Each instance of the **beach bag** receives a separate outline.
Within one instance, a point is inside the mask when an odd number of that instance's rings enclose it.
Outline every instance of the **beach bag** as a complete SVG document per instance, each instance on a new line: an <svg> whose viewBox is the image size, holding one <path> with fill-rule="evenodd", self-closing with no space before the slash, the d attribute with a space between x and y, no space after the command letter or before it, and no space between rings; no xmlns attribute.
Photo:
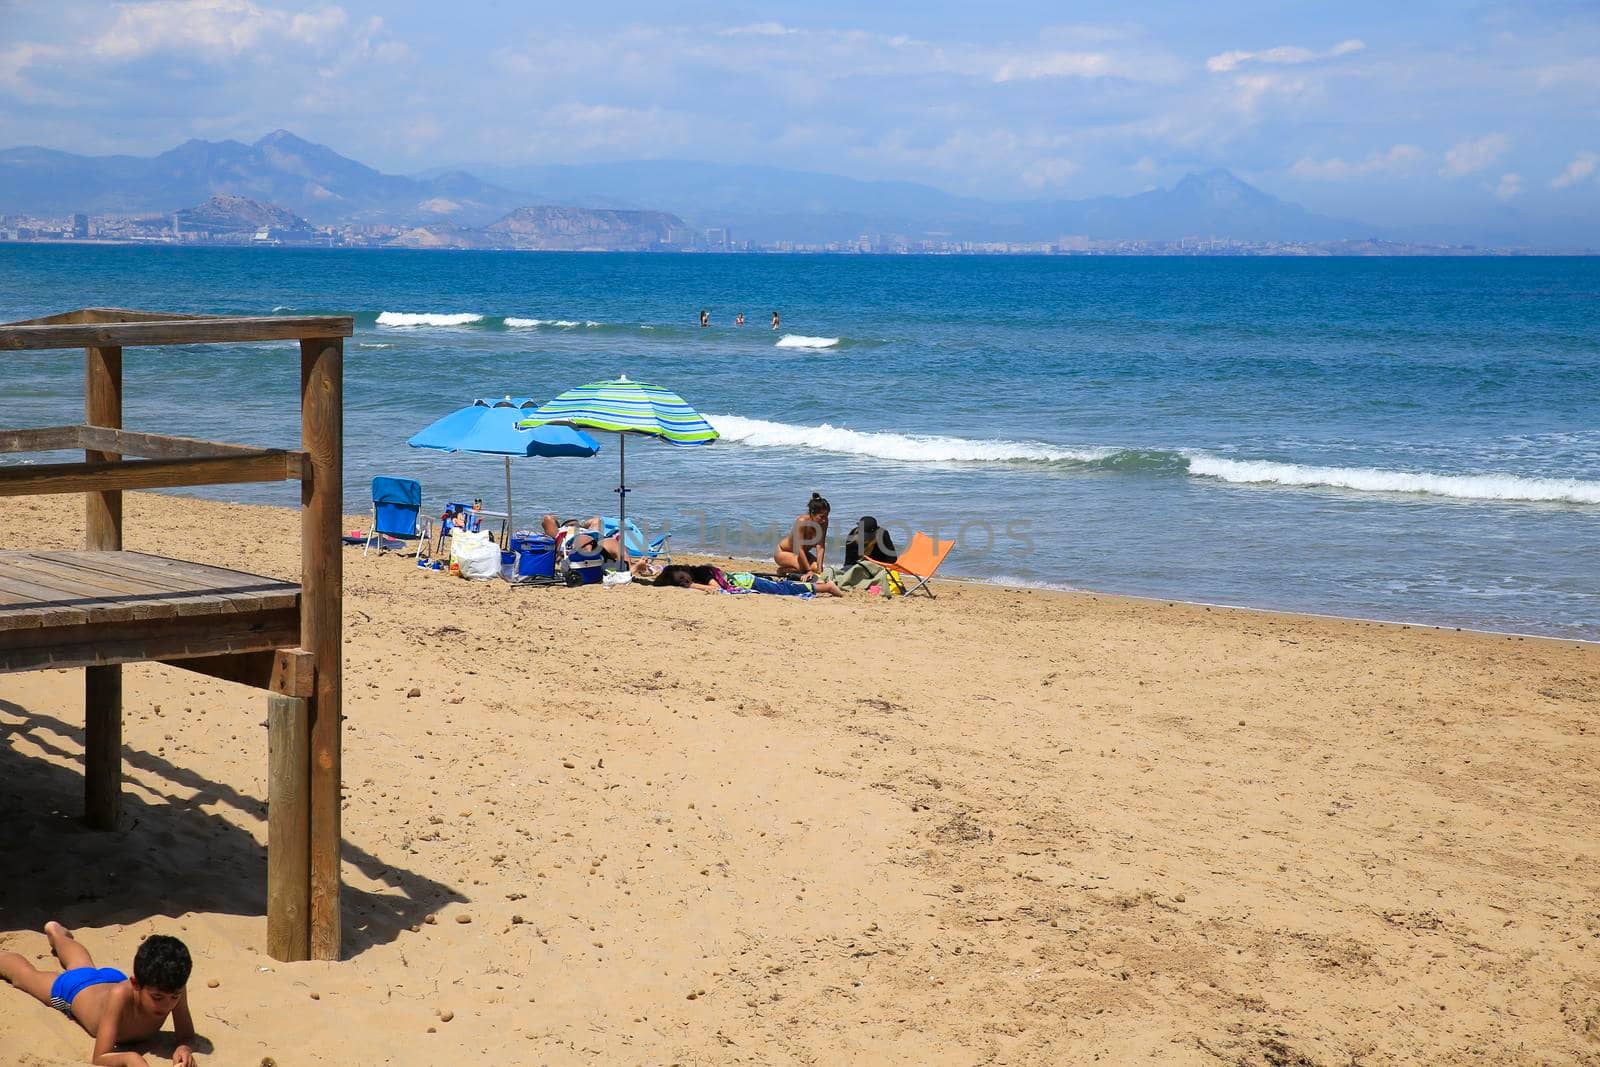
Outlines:
<svg viewBox="0 0 1600 1067"><path fill-rule="evenodd" d="M452 535L451 558L456 565L461 577L478 580L489 580L499 575L501 563L500 549L487 531L464 531L459 529Z"/></svg>

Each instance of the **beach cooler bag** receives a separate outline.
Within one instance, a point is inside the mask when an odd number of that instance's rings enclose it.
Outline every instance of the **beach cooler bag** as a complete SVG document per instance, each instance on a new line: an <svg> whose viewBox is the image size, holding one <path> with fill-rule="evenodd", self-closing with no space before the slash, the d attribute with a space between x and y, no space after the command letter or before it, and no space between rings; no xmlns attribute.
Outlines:
<svg viewBox="0 0 1600 1067"><path fill-rule="evenodd" d="M587 551L570 548L562 564L564 577L569 585L588 584L599 584L604 578L604 556L597 544L592 551Z"/></svg>
<svg viewBox="0 0 1600 1067"><path fill-rule="evenodd" d="M554 539L544 535L531 535L517 534L511 538L511 550L516 556L516 580L523 581L542 579L555 580L557 573L556 544Z"/></svg>

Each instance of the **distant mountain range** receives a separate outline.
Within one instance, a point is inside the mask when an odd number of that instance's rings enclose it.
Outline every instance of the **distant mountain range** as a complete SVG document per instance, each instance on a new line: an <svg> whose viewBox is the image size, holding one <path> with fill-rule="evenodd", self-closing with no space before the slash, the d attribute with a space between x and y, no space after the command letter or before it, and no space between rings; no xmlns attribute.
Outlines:
<svg viewBox="0 0 1600 1067"><path fill-rule="evenodd" d="M0 212L11 214L170 214L220 194L268 202L320 225L355 223L478 229L529 205L673 213L690 226L728 228L736 240L762 243L848 241L862 234L969 241L1054 242L1068 235L1107 240L1176 240L1186 237L1215 237L1254 241L1329 241L1373 236L1372 226L1320 215L1272 196L1221 170L1187 175L1176 186L1133 195L1070 201L991 201L953 195L918 183L865 181L775 168L664 161L519 167L485 167L402 176L386 174L280 129L253 143L193 140L154 157L91 157L31 146L0 151Z"/></svg>

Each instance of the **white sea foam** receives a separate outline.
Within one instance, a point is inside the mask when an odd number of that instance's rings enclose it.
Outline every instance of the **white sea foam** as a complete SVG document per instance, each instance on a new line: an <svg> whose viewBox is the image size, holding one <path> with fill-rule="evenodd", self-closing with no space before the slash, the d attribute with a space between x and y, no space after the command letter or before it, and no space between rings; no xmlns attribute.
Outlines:
<svg viewBox="0 0 1600 1067"><path fill-rule="evenodd" d="M1368 468L1322 467L1264 461L1227 459L1201 452L1186 453L1191 474L1234 483L1337 488L1376 493L1422 494L1467 500L1494 501L1528 501L1600 504L1600 482L1573 479L1533 478L1502 474L1469 475L1409 472Z"/></svg>
<svg viewBox="0 0 1600 1067"><path fill-rule="evenodd" d="M975 440L943 436L854 431L829 425L803 426L724 415L708 418L724 440L757 447L809 448L821 451L903 462L1093 462L1115 454L1115 449L1066 449L1041 443L1000 440Z"/></svg>
<svg viewBox="0 0 1600 1067"><path fill-rule="evenodd" d="M444 314L426 313L413 313L384 311L377 318L377 325L396 327L408 327L427 326L444 327L468 325L482 320L482 315L470 313L448 313Z"/></svg>
<svg viewBox="0 0 1600 1067"><path fill-rule="evenodd" d="M358 348L375 349L386 349L394 346L388 343L378 343L358 342Z"/></svg>
<svg viewBox="0 0 1600 1067"><path fill-rule="evenodd" d="M552 326L560 328L573 328L581 326L590 327L597 327L604 324L593 320L578 321L578 320L505 317L504 322L508 328L536 328L542 326Z"/></svg>
<svg viewBox="0 0 1600 1067"><path fill-rule="evenodd" d="M786 348L819 349L837 346L841 339L837 337L821 337L789 334L785 334L776 343L775 347Z"/></svg>

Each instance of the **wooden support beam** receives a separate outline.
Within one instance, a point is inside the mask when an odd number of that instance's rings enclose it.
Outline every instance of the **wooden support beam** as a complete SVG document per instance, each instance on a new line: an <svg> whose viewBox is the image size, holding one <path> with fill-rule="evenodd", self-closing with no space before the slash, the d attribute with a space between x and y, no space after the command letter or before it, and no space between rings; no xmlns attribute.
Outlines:
<svg viewBox="0 0 1600 1067"><path fill-rule="evenodd" d="M159 320L25 325L0 325L0 350L60 349L93 346L134 346L279 340L291 340L308 336L339 338L353 335L353 319L348 316L267 316L263 317L165 318Z"/></svg>
<svg viewBox="0 0 1600 1067"><path fill-rule="evenodd" d="M311 957L320 960L338 960L341 955L341 894L342 544L341 540L342 474L343 346L337 335L301 339L301 390L302 448L311 467L302 483L302 552L300 645L315 656L316 694L311 708Z"/></svg>
<svg viewBox="0 0 1600 1067"><path fill-rule="evenodd" d="M85 672L85 807L88 824L95 829L115 829L120 811L122 712L122 678L120 665L90 666ZM91 347L85 350L85 424L114 428L121 427L123 402L122 351L114 347ZM121 550L123 535L122 493L114 490L86 492L86 548L90 550ZM85 465L110 463L121 458L116 454L86 449Z"/></svg>
<svg viewBox="0 0 1600 1067"><path fill-rule="evenodd" d="M299 961L311 958L310 793L311 763L309 702L303 698L278 695L268 697L269 745L267 933L267 953L279 961Z"/></svg>
<svg viewBox="0 0 1600 1067"><path fill-rule="evenodd" d="M314 656L302 649L277 649L269 651L161 660L164 665L180 668L218 679L247 685L281 695L306 698L314 697Z"/></svg>
<svg viewBox="0 0 1600 1067"><path fill-rule="evenodd" d="M123 460L111 462L95 461L0 468L0 497L73 493L96 493L103 498L114 494L120 498L120 490L295 480L300 479L304 463L299 453L274 450L260 450L241 455L215 456L180 459Z"/></svg>
<svg viewBox="0 0 1600 1067"><path fill-rule="evenodd" d="M120 666L95 666L85 670L85 819L90 828L100 830L115 830L119 819L122 772L122 671Z"/></svg>
<svg viewBox="0 0 1600 1067"><path fill-rule="evenodd" d="M84 427L77 425L36 428L0 430L0 453L36 452L83 448L82 431Z"/></svg>
<svg viewBox="0 0 1600 1067"><path fill-rule="evenodd" d="M283 450L190 438L172 435L140 432L91 426L80 427L81 447L93 448L146 458L180 459L225 456L253 456L265 453L279 453Z"/></svg>
<svg viewBox="0 0 1600 1067"><path fill-rule="evenodd" d="M155 660L180 659L291 648L300 644L298 609L280 608L264 611L134 619L86 626L80 624L52 625L5 631L0 647L0 673L74 667L104 668L108 665ZM94 744L93 725L97 720L91 717L89 743ZM119 690L108 687L101 691L108 695Z"/></svg>

